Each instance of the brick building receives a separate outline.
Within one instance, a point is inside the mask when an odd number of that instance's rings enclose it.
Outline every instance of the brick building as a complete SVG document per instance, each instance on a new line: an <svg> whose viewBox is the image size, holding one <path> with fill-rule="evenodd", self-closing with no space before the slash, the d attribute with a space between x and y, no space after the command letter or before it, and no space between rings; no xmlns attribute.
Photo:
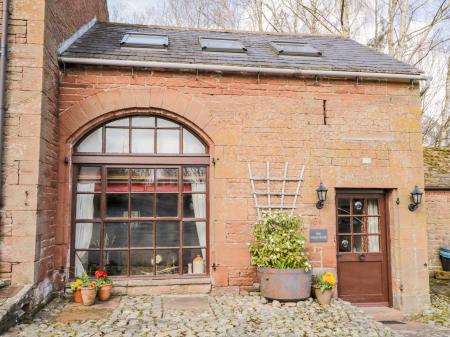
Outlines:
<svg viewBox="0 0 450 337"><path fill-rule="evenodd" d="M295 185L283 202L304 218L307 234L323 234L307 246L315 270L330 269L339 276L339 295L356 303L391 305L405 312L416 312L429 302L425 206L409 211L410 193L415 185L424 188L419 81L425 78L416 69L350 40L327 36L223 32L139 26L108 23L104 2L48 2L43 10L36 1L12 1L11 14L11 37L6 116L1 255L2 277L11 279L13 283L35 283L48 291L59 269L71 276L105 267L116 279L117 291L135 295L157 292L230 291L250 290L257 277L250 263L247 244L251 239L251 227L258 217L249 177L249 163L255 176L265 176L268 165L272 174L283 178L285 163L289 165L285 176L298 178L304 166L300 195L295 199ZM316 189L322 180L329 192L323 208L317 209ZM272 205L282 202L276 193L283 187L276 181L271 183ZM26 26L40 23L40 33ZM259 203L268 202L259 194Z"/></svg>
<svg viewBox="0 0 450 337"><path fill-rule="evenodd" d="M424 150L425 176L426 206L427 216L429 267L430 271L442 270L442 266L439 257L439 248L450 244L450 149L426 148Z"/></svg>

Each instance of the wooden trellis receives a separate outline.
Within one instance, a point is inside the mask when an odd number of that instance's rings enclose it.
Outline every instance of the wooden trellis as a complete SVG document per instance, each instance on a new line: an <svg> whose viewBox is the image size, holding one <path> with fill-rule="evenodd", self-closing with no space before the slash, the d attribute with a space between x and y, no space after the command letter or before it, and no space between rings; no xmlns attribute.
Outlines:
<svg viewBox="0 0 450 337"><path fill-rule="evenodd" d="M261 219L261 215L263 211L273 212L271 210L288 210L291 216L297 207L296 205L303 178L305 166L303 165L300 169L298 177L288 177L288 162L285 162L284 167L284 172L283 177L271 176L271 169L269 161L266 164L266 176L254 176L251 163L249 161L248 166L249 174L255 206L257 211L258 219ZM274 191L271 182L281 182L281 190ZM286 186L287 185L296 184L295 192L286 192ZM264 190L256 190L256 182L265 182ZM293 197L292 203L285 203L285 197ZM259 203L260 199L267 200L267 204ZM278 198L280 202L274 204L272 200Z"/></svg>

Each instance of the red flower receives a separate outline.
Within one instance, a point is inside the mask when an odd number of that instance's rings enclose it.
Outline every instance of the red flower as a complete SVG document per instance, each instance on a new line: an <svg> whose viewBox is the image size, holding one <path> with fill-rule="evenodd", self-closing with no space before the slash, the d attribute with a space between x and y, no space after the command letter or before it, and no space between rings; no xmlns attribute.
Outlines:
<svg viewBox="0 0 450 337"><path fill-rule="evenodd" d="M107 278L108 276L107 272L102 270L97 270L95 273L95 277L98 278Z"/></svg>

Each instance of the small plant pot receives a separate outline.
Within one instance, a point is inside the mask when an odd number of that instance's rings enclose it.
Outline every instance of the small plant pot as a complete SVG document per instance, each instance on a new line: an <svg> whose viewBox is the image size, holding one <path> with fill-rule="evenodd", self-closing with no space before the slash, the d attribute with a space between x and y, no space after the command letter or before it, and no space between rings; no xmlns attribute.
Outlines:
<svg viewBox="0 0 450 337"><path fill-rule="evenodd" d="M333 297L334 288L332 289L325 289L322 293L321 289L317 288L314 288L315 296L319 304L324 305L329 305L331 301L332 295Z"/></svg>
<svg viewBox="0 0 450 337"><path fill-rule="evenodd" d="M94 305L97 292L97 291L95 287L91 287L93 288L81 288L81 295L83 303L83 305L87 306Z"/></svg>
<svg viewBox="0 0 450 337"><path fill-rule="evenodd" d="M112 284L106 284L99 288L98 292L98 296L100 301L108 301L111 296L112 288Z"/></svg>
<svg viewBox="0 0 450 337"><path fill-rule="evenodd" d="M78 303L83 304L83 302L81 294L81 289L79 288L73 292L73 299L75 303Z"/></svg>

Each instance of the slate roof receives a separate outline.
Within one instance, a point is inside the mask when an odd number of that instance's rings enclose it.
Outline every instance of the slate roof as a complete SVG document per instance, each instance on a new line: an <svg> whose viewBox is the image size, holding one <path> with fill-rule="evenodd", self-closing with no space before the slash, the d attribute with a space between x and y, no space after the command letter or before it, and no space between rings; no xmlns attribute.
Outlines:
<svg viewBox="0 0 450 337"><path fill-rule="evenodd" d="M288 68L345 71L356 71L409 74L420 74L421 72L412 66L397 60L387 55L351 40L333 36L288 34L280 33L262 33L190 29L110 23L98 23L72 44L61 56L75 58L97 58L113 60L127 60L182 63L248 66L257 67ZM125 34L131 32L138 32L156 34L167 34L169 38L169 46L167 50L162 50L121 48L120 42ZM279 56L268 43L275 40L282 41L293 41L307 43L322 52L322 57L288 56ZM199 43L199 37L240 39L247 49L246 54L201 51Z"/></svg>
<svg viewBox="0 0 450 337"><path fill-rule="evenodd" d="M434 188L438 187L443 188L450 188L450 149L436 148L424 148L425 179L425 186L428 187Z"/></svg>

